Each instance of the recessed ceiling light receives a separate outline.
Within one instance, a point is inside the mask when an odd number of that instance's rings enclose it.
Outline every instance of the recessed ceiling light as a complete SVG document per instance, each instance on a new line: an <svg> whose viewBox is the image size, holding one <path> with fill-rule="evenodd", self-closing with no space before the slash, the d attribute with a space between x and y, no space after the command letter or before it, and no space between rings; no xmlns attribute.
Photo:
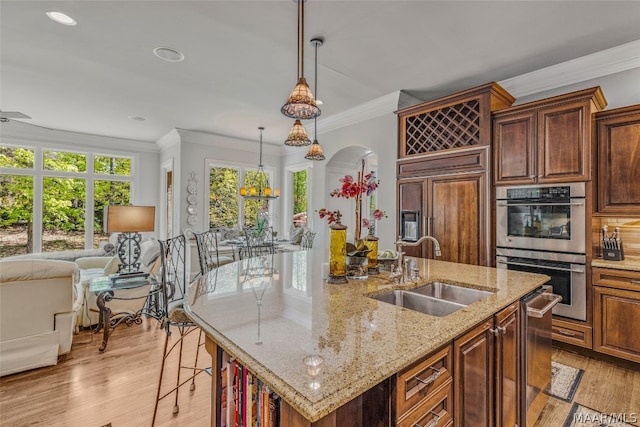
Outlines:
<svg viewBox="0 0 640 427"><path fill-rule="evenodd" d="M177 50L171 48L165 47L156 47L153 51L157 57L166 61L173 62L179 62L184 60L184 55Z"/></svg>
<svg viewBox="0 0 640 427"><path fill-rule="evenodd" d="M77 23L74 19L67 15L61 12L53 11L49 11L45 13L47 14L47 16L52 20L56 22L64 25L73 26L77 25Z"/></svg>
<svg viewBox="0 0 640 427"><path fill-rule="evenodd" d="M147 120L143 117L137 116L129 116L127 117L131 120L138 121L144 121Z"/></svg>

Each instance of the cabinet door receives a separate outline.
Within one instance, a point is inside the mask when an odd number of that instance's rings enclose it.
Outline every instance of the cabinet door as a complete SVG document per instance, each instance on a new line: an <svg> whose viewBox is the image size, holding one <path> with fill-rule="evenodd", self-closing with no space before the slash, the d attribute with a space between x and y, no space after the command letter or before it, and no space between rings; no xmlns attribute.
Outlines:
<svg viewBox="0 0 640 427"><path fill-rule="evenodd" d="M454 375L454 396L455 400L454 409L454 422L456 426L490 427L494 425L494 396L493 392L494 364L494 336L491 330L493 323L492 317L454 341L454 358L455 362Z"/></svg>
<svg viewBox="0 0 640 427"><path fill-rule="evenodd" d="M594 350L636 362L640 362L640 329L637 324L640 314L640 292L598 286L594 286Z"/></svg>
<svg viewBox="0 0 640 427"><path fill-rule="evenodd" d="M591 132L591 118L588 112L590 111L588 102L578 102L566 105L561 105L540 109L538 113L538 129L537 134L538 156L538 168L537 175L539 183L567 182L576 181L586 181L591 179L591 152L590 148Z"/></svg>
<svg viewBox="0 0 640 427"><path fill-rule="evenodd" d="M435 177L428 180L429 194L429 209L427 221L427 231L439 241L442 254L439 260L478 265L487 265L487 241L488 237L485 223L487 214L485 195L486 177L484 173L451 176ZM423 253L426 249L432 255L432 243L428 241L423 244Z"/></svg>
<svg viewBox="0 0 640 427"><path fill-rule="evenodd" d="M498 332L496 351L496 427L510 427L520 424L519 418L520 414L520 380L518 363L520 359L519 352L519 316L518 305L516 302L496 315L496 328Z"/></svg>
<svg viewBox="0 0 640 427"><path fill-rule="evenodd" d="M495 184L511 184L515 183L526 184L535 183L536 175L536 111L501 117L497 115L493 122L494 160Z"/></svg>
<svg viewBox="0 0 640 427"><path fill-rule="evenodd" d="M635 107L630 111L635 113L598 120L598 151L599 155L598 164L599 168L598 183L598 212L609 214L632 215L640 215L640 105Z"/></svg>

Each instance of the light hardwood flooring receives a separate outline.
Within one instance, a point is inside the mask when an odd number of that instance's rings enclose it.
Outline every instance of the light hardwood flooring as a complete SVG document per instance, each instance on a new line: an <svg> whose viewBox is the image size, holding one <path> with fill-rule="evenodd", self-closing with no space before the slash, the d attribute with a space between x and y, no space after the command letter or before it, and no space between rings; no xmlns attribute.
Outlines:
<svg viewBox="0 0 640 427"><path fill-rule="evenodd" d="M155 320L145 320L142 325L118 326L110 338L105 352L101 354L98 350L103 334L94 335L89 331L82 331L75 336L71 353L54 366L37 369L0 378L0 427L39 426L100 427L111 423L111 427L150 426L155 402L156 390L160 370L164 340L164 332ZM208 426L210 422L210 405L211 377L204 373L196 377L196 389L191 395L188 384L181 388L179 401L180 411L177 416L172 416L173 400L170 396L160 402L156 426L187 426L191 427ZM195 354L197 333L194 333L186 344L189 357L183 360L183 364L192 363ZM164 382L174 381L178 361L169 359ZM200 365L210 366L210 357L202 345L200 349ZM177 331L172 337L178 336Z"/></svg>
<svg viewBox="0 0 640 427"><path fill-rule="evenodd" d="M33 426L100 427L111 423L111 427L147 426L151 424L157 382L159 374L164 333L155 321L146 321L141 325L119 326L113 334L103 355L98 352L101 336L84 330L75 336L72 352L56 365L0 378L0 426L7 427ZM554 349L554 360L586 370L573 401L603 412L640 413L640 370L637 365L622 366L575 353L570 349ZM180 392L180 414L172 416L173 399L168 398L160 403L157 426L183 426L196 427L209 425L209 404L211 377L202 373L196 380L197 388L192 395L186 385ZM557 427L563 425L573 404L550 397L535 427ZM170 373L175 372L177 361L170 361L165 376L173 378ZM196 347L196 333L187 344L192 356ZM202 346L201 359L206 367L209 362L209 356Z"/></svg>

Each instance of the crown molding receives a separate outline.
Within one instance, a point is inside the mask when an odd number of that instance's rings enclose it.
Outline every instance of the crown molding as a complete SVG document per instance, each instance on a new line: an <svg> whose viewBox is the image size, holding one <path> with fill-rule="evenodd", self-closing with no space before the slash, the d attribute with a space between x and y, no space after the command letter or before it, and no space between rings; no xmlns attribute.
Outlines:
<svg viewBox="0 0 640 427"><path fill-rule="evenodd" d="M640 39L628 43L581 57L497 82L516 98L542 92L612 74L629 70L640 67Z"/></svg>
<svg viewBox="0 0 640 427"><path fill-rule="evenodd" d="M387 94L344 111L340 113L317 120L318 133L327 132L385 115L393 112L397 110L399 100L401 91L396 91ZM313 132L313 126L310 126L309 132Z"/></svg>
<svg viewBox="0 0 640 427"><path fill-rule="evenodd" d="M89 134L53 129L16 121L11 121L0 125L0 132L3 142L10 144L16 144L28 146L33 145L35 141L38 146L50 144L57 147L62 146L76 150L80 147L84 149L90 148L97 152L102 151L122 153L120 152L135 153L143 152L152 153L158 153L159 149L156 144L142 141L118 138Z"/></svg>
<svg viewBox="0 0 640 427"><path fill-rule="evenodd" d="M234 150L255 153L259 151L259 142L258 137L254 140L233 137L212 133L182 129L176 129L180 142L184 142L198 144L225 150L233 149ZM263 153L267 154L280 156L284 154L284 146L275 145L263 141Z"/></svg>
<svg viewBox="0 0 640 427"><path fill-rule="evenodd" d="M625 44L534 71L497 82L507 91L516 98L538 93L616 73L625 71L640 67L640 39ZM328 132L364 121L376 118L395 111L403 106L425 102L400 91L395 91L337 114L317 120L318 133ZM313 133L313 125L309 125L308 132Z"/></svg>

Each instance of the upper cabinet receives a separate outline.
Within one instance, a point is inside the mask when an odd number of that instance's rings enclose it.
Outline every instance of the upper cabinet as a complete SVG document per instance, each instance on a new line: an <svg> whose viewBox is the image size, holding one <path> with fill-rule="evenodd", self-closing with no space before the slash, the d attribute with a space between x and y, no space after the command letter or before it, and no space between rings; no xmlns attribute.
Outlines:
<svg viewBox="0 0 640 427"><path fill-rule="evenodd" d="M640 215L640 104L598 113L596 119L598 144L598 212L609 215L636 216Z"/></svg>
<svg viewBox="0 0 640 427"><path fill-rule="evenodd" d="M494 184L513 184L558 183L591 180L592 137L593 129L593 114L601 110L607 105L599 86L502 110L493 115Z"/></svg>
<svg viewBox="0 0 640 427"><path fill-rule="evenodd" d="M491 144L491 112L511 106L515 99L498 84L494 82L456 93L446 97L418 104L398 111L398 127L399 131L398 146L398 159L420 156L442 150L487 145Z"/></svg>

